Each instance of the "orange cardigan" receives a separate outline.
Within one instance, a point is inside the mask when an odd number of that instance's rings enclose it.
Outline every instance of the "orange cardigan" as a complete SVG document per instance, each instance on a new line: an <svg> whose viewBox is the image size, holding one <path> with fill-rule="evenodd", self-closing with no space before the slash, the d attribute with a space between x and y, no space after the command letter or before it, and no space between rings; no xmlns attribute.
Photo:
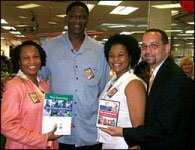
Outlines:
<svg viewBox="0 0 195 150"><path fill-rule="evenodd" d="M41 134L42 126L42 119L43 103L44 97L38 93L36 89L32 86L32 82L29 80L23 80L18 77L14 77L11 81L8 82L5 88L5 92L3 93L3 97L1 107L1 132L7 139L5 147L7 149L46 149L48 136L47 134ZM48 83L40 79L39 83L39 87L45 92L50 92ZM40 101L39 103L34 103L29 95L31 93L36 93ZM58 145L57 140L52 142L52 144L50 148L54 149L58 149Z"/></svg>

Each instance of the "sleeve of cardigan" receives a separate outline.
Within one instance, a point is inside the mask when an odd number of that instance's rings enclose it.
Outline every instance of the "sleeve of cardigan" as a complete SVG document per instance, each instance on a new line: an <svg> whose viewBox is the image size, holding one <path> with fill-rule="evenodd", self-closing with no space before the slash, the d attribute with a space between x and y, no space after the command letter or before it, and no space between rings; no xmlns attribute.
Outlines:
<svg viewBox="0 0 195 150"><path fill-rule="evenodd" d="M21 117L20 110L21 100L22 100L24 96L24 92L21 89L22 87L20 82L18 81L9 81L6 86L5 91L3 94L3 98L1 104L1 131L4 136L20 143L26 145L39 148L45 148L47 143L48 135L46 134L42 134L36 131L31 131L25 128L21 125Z"/></svg>

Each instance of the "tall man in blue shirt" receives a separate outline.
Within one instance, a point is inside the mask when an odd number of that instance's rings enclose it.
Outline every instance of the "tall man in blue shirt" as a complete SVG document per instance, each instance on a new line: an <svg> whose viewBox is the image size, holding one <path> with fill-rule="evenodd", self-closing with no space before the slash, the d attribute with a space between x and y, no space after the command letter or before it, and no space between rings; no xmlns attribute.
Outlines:
<svg viewBox="0 0 195 150"><path fill-rule="evenodd" d="M51 91L54 93L68 94L72 94L73 96L72 125L71 135L61 137L59 140L60 144L58 148L63 149L101 149L101 145L96 142L97 136L96 120L98 109L98 96L103 90L108 78L108 66L105 57L104 58L103 46L85 34L85 30L89 17L89 12L88 8L84 3L80 2L73 2L67 7L65 20L67 24L68 28L68 32L66 34L56 37L56 38L46 42L42 45L47 55L47 62L45 67L41 71L40 75L46 79L50 80Z"/></svg>

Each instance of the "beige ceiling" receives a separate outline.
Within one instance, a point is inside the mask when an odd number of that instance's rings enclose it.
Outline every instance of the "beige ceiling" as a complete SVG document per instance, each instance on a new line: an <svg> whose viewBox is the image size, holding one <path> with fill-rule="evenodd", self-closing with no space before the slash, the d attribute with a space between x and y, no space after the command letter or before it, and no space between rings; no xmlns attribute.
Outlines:
<svg viewBox="0 0 195 150"><path fill-rule="evenodd" d="M55 36L61 34L65 25L64 18L60 18L55 15L64 14L67 6L71 1L1 1L1 18L6 20L9 24L9 25L13 26L22 24L29 25L29 27L15 28L28 38L37 39L41 36ZM103 6L97 5L98 1L84 1L85 3L92 4L96 5L90 13L90 19L87 28L88 32L92 31L97 33L96 38L97 40L101 40L104 38L108 38L108 36L125 31L143 31L147 29L147 27L138 28L137 24L138 25L147 24L148 10L148 1L125 1L120 4L122 6L128 6L139 7L139 9L132 13L126 16L122 15L111 15L108 13L116 7L114 6ZM172 28L177 29L181 29L185 30L194 29L194 25L188 25L187 22L194 21L194 13L189 13L185 12L180 8L178 8L179 12L179 15L173 17L172 22L178 24ZM102 23L121 23L126 24L135 25L135 27L121 28L116 28L112 29L102 25ZM26 4L28 3L32 3L41 5L41 7L29 9L20 9L15 7L19 5ZM1 36L6 37L4 38L10 39L8 38L16 39L16 37L5 30L1 28ZM37 25L38 23L38 28L34 31L32 31L32 27L36 26L36 23L32 21L33 15L36 19ZM134 34L134 35L139 41L142 34ZM47 22L52 21L58 22L56 25L52 25ZM19 16L23 16L28 17L25 19L19 18ZM177 3L174 0L173 3Z"/></svg>

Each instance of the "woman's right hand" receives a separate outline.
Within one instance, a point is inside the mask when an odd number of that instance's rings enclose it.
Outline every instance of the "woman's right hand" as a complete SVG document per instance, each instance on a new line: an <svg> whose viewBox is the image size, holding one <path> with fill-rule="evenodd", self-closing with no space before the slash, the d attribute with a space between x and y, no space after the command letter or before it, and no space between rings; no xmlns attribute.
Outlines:
<svg viewBox="0 0 195 150"><path fill-rule="evenodd" d="M48 141L53 141L62 136L63 135L56 135L53 133L57 130L57 126L55 126L53 130L46 134L48 134Z"/></svg>

